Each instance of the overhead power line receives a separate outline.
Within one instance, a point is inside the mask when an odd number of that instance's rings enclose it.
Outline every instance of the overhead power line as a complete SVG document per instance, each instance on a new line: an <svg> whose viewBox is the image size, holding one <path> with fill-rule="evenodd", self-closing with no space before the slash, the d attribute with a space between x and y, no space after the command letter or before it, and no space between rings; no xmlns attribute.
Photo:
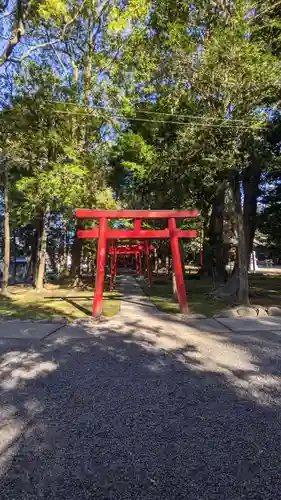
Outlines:
<svg viewBox="0 0 281 500"><path fill-rule="evenodd" d="M177 118L182 118L206 120L206 116L191 114L183 114L163 112L156 111L142 110L136 110L136 113L143 114L165 116L169 116ZM90 110L99 109L111 112L115 112L120 110L122 113L122 108L117 108L109 107L98 105L89 106L69 101L52 101L50 100L45 102L53 104L68 105L80 107L85 109L85 108ZM249 121L254 121L250 116L249 118L239 119L231 119L228 121L234 122L245 123ZM222 117L221 118L209 117L208 120L213 121L226 121L226 119Z"/></svg>
<svg viewBox="0 0 281 500"><path fill-rule="evenodd" d="M252 120L252 124L247 120L236 120L232 119L220 121L224 119L209 118L199 115L182 115L189 119L189 121L169 120L170 119L164 120L151 118L135 117L122 114L117 114L110 110L114 108L101 107L97 108L103 111L110 111L112 119L117 119L125 121L154 123L159 124L188 126L194 128L200 126L200 127L227 128L231 129L240 128L245 130L250 129L257 128L261 129L266 127L266 125ZM87 106L88 112L83 112L71 110L55 109L52 111L56 114L62 114L70 116L84 116L88 118L91 116L96 119L102 117L100 114L94 115L95 108ZM8 115L6 112L5 117L0 115L0 119L6 119L8 118L13 119L17 111L11 109ZM56 104L65 104L59 101L47 101ZM181 116L177 115L167 114L163 113L164 116ZM214 123L215 121L219 121L219 123ZM23 116L21 111L21 116Z"/></svg>
<svg viewBox="0 0 281 500"><path fill-rule="evenodd" d="M112 118L120 119L126 121L136 121L154 123L160 123L169 125L171 124L194 127L198 125L202 127L227 128L232 128L251 129L256 128L257 125L252 125L244 126L239 123L237 124L233 123L217 123L219 124L211 123L194 121L192 122L187 122L167 120L158 120L142 118L134 117L130 117L122 115L112 115ZM59 114L63 114L71 116L84 116L89 118L89 113L85 113L59 110L55 110L54 113ZM260 125L260 128L264 128L265 126ZM95 118L99 118L96 115Z"/></svg>

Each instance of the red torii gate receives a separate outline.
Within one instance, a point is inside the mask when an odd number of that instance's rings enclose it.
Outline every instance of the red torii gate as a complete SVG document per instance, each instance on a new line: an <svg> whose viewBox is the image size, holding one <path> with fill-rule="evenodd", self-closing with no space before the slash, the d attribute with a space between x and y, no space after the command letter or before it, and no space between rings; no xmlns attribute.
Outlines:
<svg viewBox="0 0 281 500"><path fill-rule="evenodd" d="M142 257L145 252L146 257L147 271L148 282L150 287L152 286L151 277L151 272L150 261L149 256L150 250L154 248L154 245L149 244L148 240L144 240L146 241L136 244L132 244L132 243L120 246L116 246L116 242L112 243L109 249L109 254L111 257L111 270L110 287L110 291L112 291L114 287L114 281L116 276L117 264L117 259L118 255L134 255L136 260L136 270L137 274L142 274Z"/></svg>
<svg viewBox="0 0 281 500"><path fill-rule="evenodd" d="M176 281L177 293L180 309L182 313L188 313L188 308L178 241L179 238L195 238L197 235L197 230L183 230L176 227L176 219L195 218L200 214L196 209L189 211L162 210L158 211L142 210L102 210L76 209L75 213L75 217L79 219L99 219L99 227L87 230L78 230L77 233L78 238L98 238L97 263L96 280L93 304L93 316L99 316L102 311L105 265L106 261L106 248L108 240L131 239L142 239L146 240L170 238L174 273ZM142 229L141 224L143 219L168 219L168 228L164 229ZM108 219L134 219L134 230L108 228Z"/></svg>

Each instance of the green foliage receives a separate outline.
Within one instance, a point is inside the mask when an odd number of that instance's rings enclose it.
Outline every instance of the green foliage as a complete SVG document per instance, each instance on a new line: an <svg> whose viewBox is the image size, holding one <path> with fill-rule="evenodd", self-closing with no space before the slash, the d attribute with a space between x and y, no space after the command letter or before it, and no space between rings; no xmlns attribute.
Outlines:
<svg viewBox="0 0 281 500"><path fill-rule="evenodd" d="M70 16L67 3L65 0L46 0L39 6L38 11L39 15L43 17L44 19L48 21L52 19L57 22L68 21L70 20Z"/></svg>
<svg viewBox="0 0 281 500"><path fill-rule="evenodd" d="M125 8L117 5L111 9L110 20L108 27L109 30L115 33L123 32L130 29L135 22L139 23L145 20L149 12L151 5L151 0L129 0Z"/></svg>
<svg viewBox="0 0 281 500"><path fill-rule="evenodd" d="M76 164L67 165L59 163L51 163L46 171L42 170L34 171L32 177L23 177L16 183L16 187L24 196L28 207L35 209L39 206L51 206L52 209L55 210L63 206L70 207L77 205L82 192L87 171Z"/></svg>
<svg viewBox="0 0 281 500"><path fill-rule="evenodd" d="M101 190L96 193L95 200L95 207L98 209L107 209L109 210L118 208L118 204L116 202L111 188L106 188L102 190Z"/></svg>
<svg viewBox="0 0 281 500"><path fill-rule="evenodd" d="M218 184L228 182L235 171L242 177L245 170L253 168L262 171L262 179L268 179L268 171L277 167L280 148L280 130L276 127L274 140L268 138L273 109L279 109L281 8L269 2L212 2L201 0L192 5L188 2L164 0L136 0L101 2L86 0L80 2L45 0L26 3L24 13L9 17L5 37L12 41L15 30L22 29L22 35L3 54L2 63L12 58L18 62L6 68L0 78L0 92L4 103L0 115L1 156L9 167L12 221L14 226L32 224L46 207L60 220L68 221L75 205L104 208L126 207L139 208L187 208L196 206L202 211L204 222L208 223L212 203L215 198ZM271 181L279 199L276 186L280 178L279 172ZM273 201L265 196L264 202L273 209Z"/></svg>
<svg viewBox="0 0 281 500"><path fill-rule="evenodd" d="M123 151L116 162L116 152L111 163L118 169L123 168L124 189L121 194L132 203L132 190L137 191L141 202L146 206L158 206L182 207L195 205L204 210L212 200L218 181L228 178L233 169L241 171L249 164L249 155L244 145L254 141L263 144L262 138L268 122L268 114L264 111L274 100L279 87L280 63L267 49L262 40L255 40L250 36L247 18L247 8L243 2L238 2L235 9L231 6L211 11L203 1L193 13L183 6L170 7L167 2L161 1L148 22L150 33L150 40L144 40L136 54L149 54L149 61L154 60L153 68L148 62L146 74L136 71L135 76L144 79L137 82L139 104L135 106L137 121L128 122L128 131L122 135L119 145ZM154 86L154 103L150 102L149 94ZM190 28L186 20L189 15ZM159 37L163 43L159 46Z"/></svg>

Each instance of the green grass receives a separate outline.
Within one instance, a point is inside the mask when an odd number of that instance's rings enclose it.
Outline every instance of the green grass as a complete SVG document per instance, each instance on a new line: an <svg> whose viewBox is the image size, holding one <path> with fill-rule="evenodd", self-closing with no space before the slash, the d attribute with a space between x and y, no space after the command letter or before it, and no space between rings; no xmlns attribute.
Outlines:
<svg viewBox="0 0 281 500"><path fill-rule="evenodd" d="M278 276L270 274L262 275L258 274L254 274L249 277L250 287L250 298L251 302L255 305L260 305L264 307L275 306L281 307L281 275Z"/></svg>
<svg viewBox="0 0 281 500"><path fill-rule="evenodd" d="M0 317L37 320L63 318L69 321L90 317L92 312L93 290L91 286L81 289L73 289L64 285L44 290L42 294L38 294L30 287L13 286L9 287L10 297L0 296ZM209 295L212 290L212 281L207 278L196 279L195 275L191 275L185 279L190 313L199 313L209 317L220 311L230 307L230 305L221 300L214 299ZM250 287L250 300L253 305L260 305L264 307L274 306L281 306L281 276L271 275L256 275L249 275ZM145 292L159 309L172 314L181 312L172 295L172 281L166 276L153 277L153 285L150 290L146 282L141 280L140 284ZM108 318L118 313L120 309L120 296L118 292L111 293L107 291L104 293L103 314Z"/></svg>
<svg viewBox="0 0 281 500"><path fill-rule="evenodd" d="M29 287L21 287L13 286L9 288L9 298L0 294L0 317L37 320L63 318L69 321L86 318L92 315L93 289L73 289L62 287L55 288L51 290L45 290L40 294ZM109 317L113 316L119 312L120 308L120 297L118 292L104 292L103 312L104 316Z"/></svg>
<svg viewBox="0 0 281 500"><path fill-rule="evenodd" d="M185 280L190 313L199 313L207 316L211 316L217 312L229 306L221 301L212 298L208 295L212 290L212 284L211 280L201 279L197 279L193 276ZM161 310L167 313L179 313L180 309L178 304L174 299L172 293L172 282L170 278L160 276L162 277L153 277L153 284L150 290L146 282L141 284L145 293L149 296L153 303Z"/></svg>
<svg viewBox="0 0 281 500"><path fill-rule="evenodd" d="M194 276L190 275L190 278L186 277L185 282L190 313L198 313L203 314L209 318L220 311L230 308L230 304L222 300L211 297L210 294L213 288L211 279L203 277L199 279ZM264 307L275 306L281 306L281 277L269 275L249 275L250 293L250 302L254 305L259 305ZM168 313L180 313L179 305L174 299L172 293L172 281L166 276L153 277L153 285L150 290L146 282L142 282L141 285L144 291L150 298L155 305L161 310Z"/></svg>

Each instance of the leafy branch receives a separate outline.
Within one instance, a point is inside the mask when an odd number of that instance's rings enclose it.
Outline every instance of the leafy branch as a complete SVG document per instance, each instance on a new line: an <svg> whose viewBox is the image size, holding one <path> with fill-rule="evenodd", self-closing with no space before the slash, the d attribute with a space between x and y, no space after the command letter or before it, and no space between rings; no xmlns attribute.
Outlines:
<svg viewBox="0 0 281 500"><path fill-rule="evenodd" d="M20 42L22 37L25 33L25 23L28 17L28 16L32 2L31 0L25 14L22 11L22 4L21 0L17 0L16 15L16 22L13 30L11 38L8 44L4 50L0 58L0 66L4 64L8 60L17 44ZM51 47L59 43L63 40L70 25L74 23L81 12L87 0L83 0L83 1L73 17L67 22L63 28L61 36L54 40L41 43L37 44L32 47L19 59L12 60L16 63L19 63L29 57L31 53L37 50L42 48Z"/></svg>

